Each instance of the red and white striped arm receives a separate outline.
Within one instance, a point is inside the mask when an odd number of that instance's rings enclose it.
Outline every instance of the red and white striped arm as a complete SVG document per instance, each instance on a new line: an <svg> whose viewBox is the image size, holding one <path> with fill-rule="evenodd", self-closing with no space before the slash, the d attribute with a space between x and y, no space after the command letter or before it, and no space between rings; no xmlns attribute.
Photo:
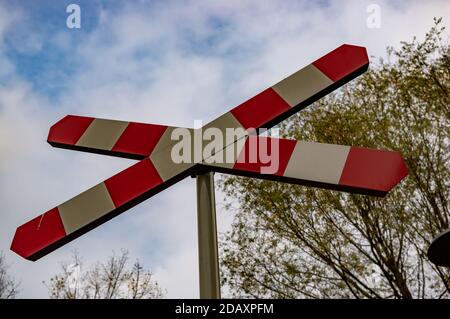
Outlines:
<svg viewBox="0 0 450 319"><path fill-rule="evenodd" d="M174 174L174 172L179 173L193 165L190 164L177 164L173 163L170 157L171 153L171 149L178 141L172 138L172 133L178 127L132 122L120 121L71 115L68 115L52 126L49 132L48 141L52 146L63 148L127 158L140 160L149 157L158 168L159 173L163 180L171 178ZM192 129L186 129L191 136L194 136Z"/></svg>
<svg viewBox="0 0 450 319"><path fill-rule="evenodd" d="M349 45L342 45L319 59L231 110L206 125L203 129L214 127L220 129L224 134L227 128L242 130L230 141L224 141L224 147L247 135L249 129L269 128L309 105L320 98L366 71L369 63L366 49L362 47ZM71 115L68 115L51 127L47 141L53 146L58 147L135 159L142 159L148 156L169 126L101 119Z"/></svg>
<svg viewBox="0 0 450 319"><path fill-rule="evenodd" d="M55 147L115 156L134 159L142 159L150 155L163 134L170 127L163 125L149 124L96 118L72 115L68 115L53 125L50 129L47 142Z"/></svg>
<svg viewBox="0 0 450 319"><path fill-rule="evenodd" d="M191 174L190 169L194 165L182 164L181 168L173 170L171 177L165 170L165 166L155 165L150 158L146 158L97 185L22 225L17 228L11 247L13 251L25 258L34 261L38 259L125 211ZM158 169L166 175L162 177Z"/></svg>
<svg viewBox="0 0 450 319"><path fill-rule="evenodd" d="M246 137L245 143L241 143L240 150L234 160L229 160L225 163L214 163L214 161L226 161L226 148L221 154L217 153L202 164L216 171L225 173L279 181L342 191L383 197L407 175L408 171L400 152L327 144L255 136ZM256 148L265 150L262 157Z"/></svg>
<svg viewBox="0 0 450 319"><path fill-rule="evenodd" d="M305 67L229 111L206 125L204 128L215 127L220 129L231 128L241 128L245 130L264 128L268 129L290 116L311 104L317 100L363 73L367 70L369 63L367 52L364 47L344 44ZM248 131L234 140L249 135Z"/></svg>

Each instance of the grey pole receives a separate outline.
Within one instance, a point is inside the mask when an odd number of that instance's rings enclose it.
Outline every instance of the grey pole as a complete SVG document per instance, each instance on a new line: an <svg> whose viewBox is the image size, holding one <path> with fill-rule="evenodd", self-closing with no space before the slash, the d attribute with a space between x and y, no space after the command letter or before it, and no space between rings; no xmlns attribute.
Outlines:
<svg viewBox="0 0 450 319"><path fill-rule="evenodd" d="M197 195L198 229L199 276L200 292L200 299L220 299L220 294L219 267L218 256L217 231L216 220L214 182L213 172L208 172L197 176L196 175Z"/></svg>

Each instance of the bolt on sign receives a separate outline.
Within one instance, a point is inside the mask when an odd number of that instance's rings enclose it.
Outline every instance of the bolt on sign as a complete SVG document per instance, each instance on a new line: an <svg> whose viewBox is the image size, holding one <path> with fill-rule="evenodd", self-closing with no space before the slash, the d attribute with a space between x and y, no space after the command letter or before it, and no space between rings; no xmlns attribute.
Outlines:
<svg viewBox="0 0 450 319"><path fill-rule="evenodd" d="M212 171L368 195L384 196L408 174L407 169L400 153L393 151L372 149L361 147L335 145L274 138L269 136L257 136L261 128L268 129L365 72L369 64L366 48L345 44L332 51L205 125L201 129L213 128L226 136L228 128L240 133L223 141L220 147L212 148L205 154L206 145L201 144L201 155L190 161L174 161L172 149L180 142L172 138L178 127L103 119L71 115L66 116L50 128L47 142L56 147L139 160L135 164L69 200L53 208L18 227L10 248L24 258L35 261L40 258L176 183L186 177ZM270 158L277 161L276 170L263 172L267 162L254 154L252 145L276 145L276 150L272 147ZM187 129L194 136L200 129ZM214 161L210 157L228 159Z"/></svg>

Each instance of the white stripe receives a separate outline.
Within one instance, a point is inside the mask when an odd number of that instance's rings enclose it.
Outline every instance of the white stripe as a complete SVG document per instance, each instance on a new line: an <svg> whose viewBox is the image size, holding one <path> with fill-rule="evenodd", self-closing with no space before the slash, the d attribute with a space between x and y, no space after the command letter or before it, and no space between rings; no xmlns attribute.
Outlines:
<svg viewBox="0 0 450 319"><path fill-rule="evenodd" d="M105 184L103 182L95 186L69 200L58 206L59 213L67 235L96 220L115 209L114 204L108 191Z"/></svg>
<svg viewBox="0 0 450 319"><path fill-rule="evenodd" d="M335 83L312 64L311 64L291 75L273 86L271 87L292 107L293 107L311 97L325 88Z"/></svg>
<svg viewBox="0 0 450 319"><path fill-rule="evenodd" d="M117 141L125 130L129 123L130 122L112 120L100 119L95 119L89 126L77 142L76 145L79 146L97 149L107 150L111 150Z"/></svg>
<svg viewBox="0 0 450 319"><path fill-rule="evenodd" d="M300 141L296 143L295 147L287 166L284 176L294 178L333 184L338 184L350 149L350 146L344 146Z"/></svg>

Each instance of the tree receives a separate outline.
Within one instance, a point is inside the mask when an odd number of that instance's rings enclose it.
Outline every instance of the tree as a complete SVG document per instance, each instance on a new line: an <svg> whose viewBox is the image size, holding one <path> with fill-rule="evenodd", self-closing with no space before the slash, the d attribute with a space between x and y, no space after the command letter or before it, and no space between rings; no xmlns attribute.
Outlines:
<svg viewBox="0 0 450 319"><path fill-rule="evenodd" d="M222 282L237 297L311 298L438 298L450 296L450 269L435 267L426 257L427 248L435 235L449 227L449 184L450 72L450 46L441 39L445 31L440 25L441 19L435 19L435 24L421 43L415 38L410 42L402 42L399 50L388 48L388 58L372 64L368 72L283 123L280 127L284 138L395 150L402 152L409 170L409 176L383 199L241 177L225 176L219 182L225 192L228 209L237 209L231 229L221 238Z"/></svg>
<svg viewBox="0 0 450 319"><path fill-rule="evenodd" d="M122 250L119 256L113 255L109 257L105 263L98 262L95 266L85 271L81 259L77 253L75 253L70 263L61 263L61 273L60 273L51 278L48 286L44 281L49 291L49 296L54 299L148 299L161 298L165 295L165 291L159 287L158 283L152 280L152 275L149 271L145 270L142 264L137 260L131 268L127 268L128 259L128 251Z"/></svg>
<svg viewBox="0 0 450 319"><path fill-rule="evenodd" d="M0 252L0 299L14 299L18 291L18 287L19 285L15 282L13 278L9 276L7 272L8 266L6 265L5 258L3 252Z"/></svg>

